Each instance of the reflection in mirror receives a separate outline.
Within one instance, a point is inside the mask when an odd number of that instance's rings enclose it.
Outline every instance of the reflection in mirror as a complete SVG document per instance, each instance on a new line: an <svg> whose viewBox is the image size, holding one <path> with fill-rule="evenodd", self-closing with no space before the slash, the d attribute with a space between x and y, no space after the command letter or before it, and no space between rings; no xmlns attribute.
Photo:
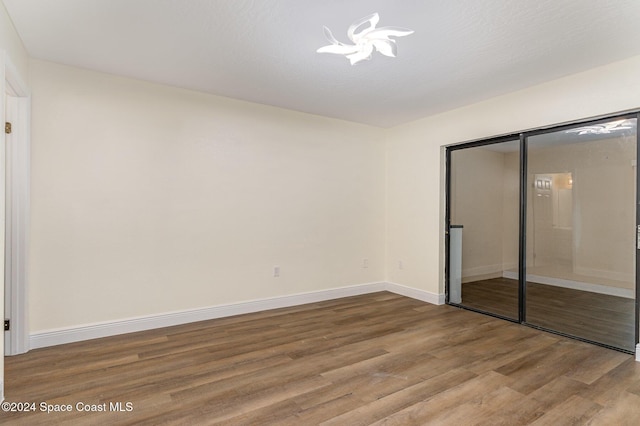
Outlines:
<svg viewBox="0 0 640 426"><path fill-rule="evenodd" d="M635 321L634 317L635 275L636 119L627 119L528 137L528 171L526 289L526 321L531 324L627 350L633 350L635 346Z"/></svg>
<svg viewBox="0 0 640 426"><path fill-rule="evenodd" d="M450 219L449 302L518 320L518 279L519 161L520 144L518 140L451 151L450 208Z"/></svg>
<svg viewBox="0 0 640 426"><path fill-rule="evenodd" d="M572 127L525 134L526 164L520 165L520 143L516 140L500 143L453 148L449 149L448 212L449 228L448 301L461 306L523 322L527 324L631 352L635 350L636 240L640 242L640 227L636 233L637 118L618 118ZM520 241L525 242L523 253L519 253ZM518 279L523 271L525 280L521 283ZM520 213L525 221L520 224Z"/></svg>

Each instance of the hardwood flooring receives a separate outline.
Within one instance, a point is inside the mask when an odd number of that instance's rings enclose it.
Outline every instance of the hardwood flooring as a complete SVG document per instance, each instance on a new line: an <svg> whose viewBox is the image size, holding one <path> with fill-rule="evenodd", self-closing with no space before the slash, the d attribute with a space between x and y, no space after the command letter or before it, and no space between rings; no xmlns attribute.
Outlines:
<svg viewBox="0 0 640 426"><path fill-rule="evenodd" d="M630 351L635 351L635 300L627 298L613 296L536 283L527 282L527 305L526 315L527 323ZM462 305L505 316L514 319L518 319L518 281L505 278L497 278L462 284Z"/></svg>
<svg viewBox="0 0 640 426"><path fill-rule="evenodd" d="M504 316L505 317L518 320L518 281L505 278L496 278L471 282L462 284L462 305Z"/></svg>
<svg viewBox="0 0 640 426"><path fill-rule="evenodd" d="M450 306L437 306L385 292L324 302L34 350L26 354L6 358L5 393L9 402L36 403L35 412L0 413L0 423L23 425L91 425L117 424L336 425L561 425L565 424L636 425L640 416L640 365L629 355ZM47 413L40 411L40 403L72 406L72 411ZM106 412L80 412L78 403L93 404L93 408L105 407ZM123 411L108 411L119 402Z"/></svg>

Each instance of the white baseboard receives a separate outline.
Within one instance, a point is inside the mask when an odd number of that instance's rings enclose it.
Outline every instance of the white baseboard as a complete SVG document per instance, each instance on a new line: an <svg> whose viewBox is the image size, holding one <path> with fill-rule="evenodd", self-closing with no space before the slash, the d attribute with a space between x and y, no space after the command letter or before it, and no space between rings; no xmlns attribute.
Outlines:
<svg viewBox="0 0 640 426"><path fill-rule="evenodd" d="M595 269L583 267L576 266L574 271L578 274L588 276L596 277L610 280L626 282L635 282L635 275L632 273L626 273L614 271L606 270Z"/></svg>
<svg viewBox="0 0 640 426"><path fill-rule="evenodd" d="M30 335L30 348L33 349L122 334L207 320L293 306L383 291L388 291L434 304L444 304L444 295L439 295L392 283L376 282L305 293L237 303L190 310L172 312L107 322L89 324L72 327L40 331Z"/></svg>
<svg viewBox="0 0 640 426"><path fill-rule="evenodd" d="M486 265L477 267L462 269L462 278L489 275L499 273L501 274L504 269L503 264L496 264L494 265Z"/></svg>
<svg viewBox="0 0 640 426"><path fill-rule="evenodd" d="M390 292L408 297L429 303L437 305L443 305L445 302L445 295L433 293L394 283L388 282L387 281L385 289Z"/></svg>
<svg viewBox="0 0 640 426"><path fill-rule="evenodd" d="M582 282L563 279L536 275L527 275L527 281L554 286L591 292L627 298L635 298L635 294L634 290L596 284ZM518 272L510 271L505 271L502 277L517 280L518 278Z"/></svg>
<svg viewBox="0 0 640 426"><path fill-rule="evenodd" d="M635 360L638 362L640 362L640 344L639 342L636 346L635 356Z"/></svg>

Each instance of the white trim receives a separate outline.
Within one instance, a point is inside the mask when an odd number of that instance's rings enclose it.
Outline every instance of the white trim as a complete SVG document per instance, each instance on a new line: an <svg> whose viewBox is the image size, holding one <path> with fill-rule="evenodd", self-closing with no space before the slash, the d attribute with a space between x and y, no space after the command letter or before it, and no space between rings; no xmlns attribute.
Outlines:
<svg viewBox="0 0 640 426"><path fill-rule="evenodd" d="M437 305L443 305L445 302L445 294L437 294L421 290L395 283L387 282L385 289L390 292L408 297L429 303Z"/></svg>
<svg viewBox="0 0 640 426"><path fill-rule="evenodd" d="M13 129L6 152L6 183L5 206L7 215L5 219L5 286L10 299L5 301L9 308L4 317L11 320L11 330L6 337L4 354L13 355L27 352L29 348L28 303L28 284L27 271L29 236L30 198L30 142L31 102L29 89L6 53L3 56L4 74L3 105L9 106L5 112L5 120L13 123ZM11 98L6 98L8 93Z"/></svg>
<svg viewBox="0 0 640 426"><path fill-rule="evenodd" d="M5 109L6 100L6 95L8 88L8 82L6 81L8 56L4 50L0 50L0 115L4 121L6 112ZM5 154L4 149L6 145L5 131L0 132L0 195L0 216L4 223L5 209L5 199L4 195L5 181ZM0 361L0 395L4 402L4 361L6 333L3 333L0 343L0 354L3 358ZM5 290L6 284L4 284L0 291L0 308L4 313L5 307ZM1 237L0 241L4 242L4 228L0 230ZM0 266L2 272L0 276L4 276L4 266ZM0 249L3 253L4 249ZM4 321L4 316L1 317Z"/></svg>
<svg viewBox="0 0 640 426"><path fill-rule="evenodd" d="M638 362L640 362L640 344L639 342L636 346L635 356L635 360Z"/></svg>
<svg viewBox="0 0 640 426"><path fill-rule="evenodd" d="M30 98L9 96L7 100L7 120L13 123L12 134L7 138L6 153L6 190L5 199L6 203L5 252L5 284L8 288L7 294L11 297L6 302L9 308L6 313L6 318L10 318L12 326L9 333L8 344L5 348L5 354L14 355L28 352L28 340L27 289L27 271L30 198L30 136L29 124L30 120Z"/></svg>
<svg viewBox="0 0 640 426"><path fill-rule="evenodd" d="M352 286L312 292L236 303L188 310L178 311L114 321L89 324L79 326L41 331L30 335L30 345L32 349L121 334L225 317L293 306L358 295L376 292L385 290L385 283L370 283Z"/></svg>
<svg viewBox="0 0 640 426"><path fill-rule="evenodd" d="M580 275L591 276L611 280L626 282L635 282L635 275L632 273L627 273L605 270L595 269L575 266L575 272Z"/></svg>
<svg viewBox="0 0 640 426"><path fill-rule="evenodd" d="M381 282L376 282L286 296L281 296L265 299L187 310L99 323L41 331L30 335L30 348L34 349L92 339L183 324L200 321L293 306L383 291L387 291L433 304L444 304L444 295L439 295L393 283Z"/></svg>
<svg viewBox="0 0 640 426"><path fill-rule="evenodd" d="M636 296L634 290L589 283L536 275L527 275L527 281L554 286L585 291L633 299ZM502 277L518 280L518 273L511 271L505 271Z"/></svg>

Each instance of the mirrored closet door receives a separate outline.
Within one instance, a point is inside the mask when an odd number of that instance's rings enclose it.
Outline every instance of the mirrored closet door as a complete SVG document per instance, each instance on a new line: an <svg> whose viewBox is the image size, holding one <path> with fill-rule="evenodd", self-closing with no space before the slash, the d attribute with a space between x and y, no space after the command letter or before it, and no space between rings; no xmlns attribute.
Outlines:
<svg viewBox="0 0 640 426"><path fill-rule="evenodd" d="M633 353L638 342L638 314L637 257L640 250L640 222L638 218L637 132L638 112L600 119L455 146L447 148L446 225L446 289L447 303L627 352Z"/></svg>
<svg viewBox="0 0 640 426"><path fill-rule="evenodd" d="M518 321L518 290L519 202L520 140L515 139L450 151L449 208L449 303L458 305Z"/></svg>
<svg viewBox="0 0 640 426"><path fill-rule="evenodd" d="M527 137L527 200L526 323L630 351L635 349L635 272L636 244L640 234L636 229L637 118L622 118L572 127Z"/></svg>

